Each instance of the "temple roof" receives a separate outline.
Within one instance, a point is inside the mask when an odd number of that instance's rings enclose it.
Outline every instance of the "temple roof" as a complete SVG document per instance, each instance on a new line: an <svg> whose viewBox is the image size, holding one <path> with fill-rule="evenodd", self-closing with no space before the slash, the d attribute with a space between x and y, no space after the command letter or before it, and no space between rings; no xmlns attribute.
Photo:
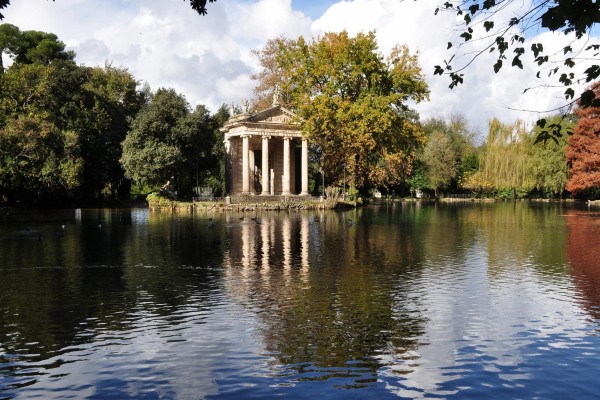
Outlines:
<svg viewBox="0 0 600 400"><path fill-rule="evenodd" d="M248 112L234 115L230 118L220 130L225 133L226 137L238 136L246 134L253 135L261 135L302 137L301 129L297 122L294 122L296 115L291 111L280 105L274 105L266 109L253 114Z"/></svg>

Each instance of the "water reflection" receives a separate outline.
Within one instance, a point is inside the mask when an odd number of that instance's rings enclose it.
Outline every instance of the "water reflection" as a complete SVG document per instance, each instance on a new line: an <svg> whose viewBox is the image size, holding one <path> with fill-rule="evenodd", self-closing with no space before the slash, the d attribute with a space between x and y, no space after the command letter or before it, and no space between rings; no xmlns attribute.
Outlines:
<svg viewBox="0 0 600 400"><path fill-rule="evenodd" d="M301 398L319 396L351 398L501 397L584 397L600 388L595 379L600 359L597 331L600 306L599 254L588 241L599 233L598 216L556 205L530 204L423 205L418 204L384 204L345 212L262 212L173 214L134 210L82 210L0 217L0 397L97 397L102 398L177 397L263 398L284 395ZM566 382L558 389L553 383Z"/></svg>
<svg viewBox="0 0 600 400"><path fill-rule="evenodd" d="M600 321L600 248L596 243L597 238L600 237L600 213L586 211L570 210L565 214L569 234L566 243L568 259L577 288L581 294L581 300L584 307L591 317Z"/></svg>

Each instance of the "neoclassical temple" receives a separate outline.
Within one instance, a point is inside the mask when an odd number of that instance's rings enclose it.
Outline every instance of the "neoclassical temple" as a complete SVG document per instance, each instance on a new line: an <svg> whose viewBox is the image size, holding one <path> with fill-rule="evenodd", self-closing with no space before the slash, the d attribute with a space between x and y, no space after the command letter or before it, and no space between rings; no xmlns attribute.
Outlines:
<svg viewBox="0 0 600 400"><path fill-rule="evenodd" d="M273 105L268 109L252 114L246 108L244 112L233 115L221 129L224 135L227 163L227 193L231 195L279 195L283 196L296 195L308 195L308 142L301 134L300 127L292 122L294 114L279 104L275 95Z"/></svg>

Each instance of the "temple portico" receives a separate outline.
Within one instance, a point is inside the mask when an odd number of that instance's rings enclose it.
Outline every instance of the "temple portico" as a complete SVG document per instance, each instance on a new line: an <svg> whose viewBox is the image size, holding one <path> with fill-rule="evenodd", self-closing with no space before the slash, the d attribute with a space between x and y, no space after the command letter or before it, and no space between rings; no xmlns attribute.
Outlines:
<svg viewBox="0 0 600 400"><path fill-rule="evenodd" d="M308 195L308 142L302 135L299 126L291 122L294 116L292 112L275 103L272 107L260 112L253 114L246 112L232 116L223 127L225 146L227 158L227 175L228 179L227 192L234 195Z"/></svg>

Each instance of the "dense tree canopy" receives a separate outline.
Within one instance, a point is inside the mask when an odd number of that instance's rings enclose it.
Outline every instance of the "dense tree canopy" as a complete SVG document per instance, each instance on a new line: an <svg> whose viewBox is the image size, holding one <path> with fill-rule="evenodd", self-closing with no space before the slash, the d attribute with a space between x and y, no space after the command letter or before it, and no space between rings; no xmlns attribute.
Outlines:
<svg viewBox="0 0 600 400"><path fill-rule="evenodd" d="M349 181L358 187L375 186L384 186L397 183L409 173L416 149L422 144L423 136L414 113L408 105L412 102L417 102L427 99L429 92L415 55L411 55L406 46L396 46L387 58L379 52L373 32L350 37L347 32L327 34L310 42L306 41L301 37L293 41L278 39L275 70L282 75L279 79L284 100L300 117L304 134L319 148L321 166L329 175L330 182L341 183L344 173ZM265 52L272 51L273 47L266 46Z"/></svg>
<svg viewBox="0 0 600 400"><path fill-rule="evenodd" d="M473 143L474 134L469 129L466 119L458 114L446 120L441 118L432 118L424 122L423 127L427 137L427 142L419 158L430 189L433 189L437 197L439 189L446 189L451 187L458 188L458 181L466 174L477 168L469 165L475 147Z"/></svg>
<svg viewBox="0 0 600 400"><path fill-rule="evenodd" d="M218 117L212 118L205 106L198 106L192 113L185 98L171 89L160 89L153 95L149 104L141 110L132 123L131 130L121 145L123 150L121 160L126 176L138 184L157 188L169 181L180 194L189 196L192 192L192 187L206 181L210 174L217 175L220 171L219 161L224 155L216 150L218 142L222 142L218 136Z"/></svg>
<svg viewBox="0 0 600 400"><path fill-rule="evenodd" d="M11 119L8 124L0 130L0 186L15 192L24 191L36 193L74 189L78 184L83 165L83 161L78 148L76 135L69 131L60 131L53 124L36 117L20 116L16 119Z"/></svg>
<svg viewBox="0 0 600 400"><path fill-rule="evenodd" d="M579 119L573 133L568 142L567 158L570 166L570 177L566 187L575 197L600 197L600 107L578 107L575 112ZM600 95L600 90L597 85L595 86L596 96Z"/></svg>
<svg viewBox="0 0 600 400"><path fill-rule="evenodd" d="M482 160L482 171L486 181L498 190L511 190L513 198L516 198L518 190L529 190L533 185L531 181L531 176L527 168L527 164L529 153L529 146L528 133L523 123L519 120L513 124L506 124L501 122L497 119L492 119L489 124L489 130Z"/></svg>
<svg viewBox="0 0 600 400"><path fill-rule="evenodd" d="M137 83L127 71L109 66L102 68L79 67L72 62L60 61L47 65L14 63L0 78L0 135L4 141L22 131L22 140L50 140L52 145L48 145L46 149L39 147L37 156L46 151L53 151L57 158L66 157L70 160L59 168L63 171L53 177L55 183L44 186L48 191L74 191L84 198L112 197L128 194L128 189L118 160L120 156L120 144L129 128L129 119L137 113L144 100L137 90ZM22 157L24 153L17 152L18 147L13 146L11 151L4 150L6 158L0 165L0 173L11 174L8 159ZM13 181L4 188L14 193L34 190L31 186L20 181ZM70 177L58 179L60 174ZM50 163L52 157L43 157ZM39 129L38 134L34 135L35 129ZM38 194L44 190L35 189Z"/></svg>
<svg viewBox="0 0 600 400"><path fill-rule="evenodd" d="M75 65L73 53L64 51L64 44L53 34L35 31L21 32L18 28L4 23L0 28L0 40L4 50L12 54L14 62L0 77L0 140L3 144L0 165L0 190L14 196L36 197L61 193L89 199L125 196L129 195L129 186L118 161L121 151L120 144L129 128L129 119L136 115L145 100L143 94L137 90L138 83L127 70L110 66L92 68Z"/></svg>
<svg viewBox="0 0 600 400"><path fill-rule="evenodd" d="M6 52L17 64L41 64L46 65L55 60L73 60L75 56L74 51L65 51L65 45L55 34L38 31L22 31L16 26L9 24L2 24L0 27L0 54ZM4 68L0 56L0 73Z"/></svg>
<svg viewBox="0 0 600 400"><path fill-rule="evenodd" d="M533 131L533 136L529 138L530 144L530 155L528 159L528 165L527 169L533 181L535 187L542 195L550 197L560 197L565 189L568 177L568 170L566 154L568 135L563 135L556 137L556 141L549 141L542 143L534 143L534 138L538 137L542 128L536 126ZM574 124L574 119L572 115L565 118L557 115L548 119L549 124L561 125L566 131L572 131Z"/></svg>

